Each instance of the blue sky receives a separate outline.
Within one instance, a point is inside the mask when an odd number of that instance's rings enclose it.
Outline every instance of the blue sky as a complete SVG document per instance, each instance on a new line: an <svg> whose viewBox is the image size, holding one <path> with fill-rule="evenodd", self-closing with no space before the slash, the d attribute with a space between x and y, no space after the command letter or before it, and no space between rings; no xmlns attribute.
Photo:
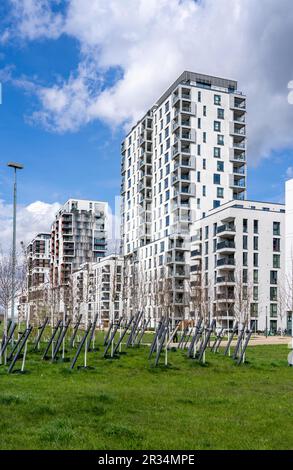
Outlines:
<svg viewBox="0 0 293 470"><path fill-rule="evenodd" d="M292 43L292 11L289 0L284 0L277 11L274 0L266 0L267 8L264 12L256 0L248 0L244 3L227 0L204 0L198 4L191 0L123 0L34 0L3 0L0 9L0 79L2 83L2 104L0 108L0 132L1 142L0 165L0 211L7 213L11 201L12 181L11 174L5 165L8 160L20 161L26 166L19 179L19 201L24 207L39 201L49 204L62 203L70 197L106 200L113 206L120 189L120 143L127 129L161 94L184 69L237 79L241 90L248 95L248 199L282 202L284 197L284 181L293 174L293 106L288 103L288 84L293 78ZM32 228L38 230L49 224L51 212L40 210L38 219L32 222ZM231 26L228 31L224 27L227 11L231 17ZM206 39L199 44L197 35ZM31 224L28 216L23 223ZM174 23L174 18L182 19Z"/></svg>

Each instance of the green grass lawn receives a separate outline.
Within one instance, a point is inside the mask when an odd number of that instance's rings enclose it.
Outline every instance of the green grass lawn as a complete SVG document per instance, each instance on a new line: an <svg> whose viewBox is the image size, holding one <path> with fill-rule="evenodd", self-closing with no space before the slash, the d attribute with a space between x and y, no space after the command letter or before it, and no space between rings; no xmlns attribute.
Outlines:
<svg viewBox="0 0 293 470"><path fill-rule="evenodd" d="M117 360L101 359L102 350L89 354L89 363L94 369L68 371L68 363L45 363L40 360L40 354L29 353L26 369L29 373L22 375L15 374L8 376L4 367L0 367L0 449L293 449L293 369L287 366L288 349L284 346L258 346L248 348L247 364L237 367L231 359L218 354L207 353L207 363L204 367L193 361L187 359L182 351L169 352L170 366L154 368L147 358L149 348L130 349Z"/></svg>

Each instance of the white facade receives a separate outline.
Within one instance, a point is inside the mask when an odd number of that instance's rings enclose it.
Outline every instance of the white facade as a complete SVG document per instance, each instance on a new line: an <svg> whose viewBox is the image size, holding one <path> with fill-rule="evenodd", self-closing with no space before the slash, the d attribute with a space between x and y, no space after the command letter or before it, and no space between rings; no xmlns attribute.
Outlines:
<svg viewBox="0 0 293 470"><path fill-rule="evenodd" d="M122 252L128 259L132 273L129 281L133 290L137 291L136 285L145 283L139 278L147 279L147 302L151 311L155 295L154 290L160 290L163 298L167 285L173 297L169 301L161 299L160 304L172 303L173 314L176 318L184 316L186 303L184 297L185 284L189 281L189 246L191 228L195 221L207 214L209 210L233 199L244 199L246 189L246 97L237 90L237 82L185 71L137 124L132 129L122 144L121 224ZM176 237L180 237L177 246L175 241Z"/></svg>
<svg viewBox="0 0 293 470"><path fill-rule="evenodd" d="M105 202L73 199L69 199L57 213L51 231L51 281L53 287L60 287L68 284L70 278L70 274L79 269L82 264L89 262L95 262L101 257L105 256L107 248L107 224L108 204Z"/></svg>
<svg viewBox="0 0 293 470"><path fill-rule="evenodd" d="M284 289L285 275L285 206L281 204L249 201L231 201L219 208L213 210L204 218L196 222L193 227L191 259L191 283L193 296L195 300L192 304L193 311L200 309L200 305L196 302L199 297L196 293L199 288L204 294L204 300L209 303L209 308L217 318L222 325L231 327L235 319L243 323L247 321L256 321L255 328L263 331L267 329L273 331L286 328L286 294Z"/></svg>
<svg viewBox="0 0 293 470"><path fill-rule="evenodd" d="M288 314L287 329L292 332L292 322L293 300L293 179L286 182L285 193L286 215L286 275L286 286L288 297Z"/></svg>
<svg viewBox="0 0 293 470"><path fill-rule="evenodd" d="M39 233L27 246L26 252L27 258L27 290L26 301L29 305L30 311L30 318L37 321L47 314L49 310L50 280L50 253L51 249L50 247L51 233ZM22 305L20 301L20 309L23 310ZM23 295L21 299L25 299Z"/></svg>
<svg viewBox="0 0 293 470"><path fill-rule="evenodd" d="M87 320L93 320L95 315L98 314L98 325L107 325L109 321L115 320L120 317L122 310L123 258L117 255L111 255L104 258L100 258L96 263L87 263L81 266L79 270L72 274L72 278L74 307L73 309L75 318L82 314L82 322L86 323Z"/></svg>

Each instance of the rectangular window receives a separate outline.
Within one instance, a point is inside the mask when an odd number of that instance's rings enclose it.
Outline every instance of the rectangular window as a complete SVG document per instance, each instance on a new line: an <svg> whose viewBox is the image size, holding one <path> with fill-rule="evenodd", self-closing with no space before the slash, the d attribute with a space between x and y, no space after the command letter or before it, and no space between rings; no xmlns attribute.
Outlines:
<svg viewBox="0 0 293 470"><path fill-rule="evenodd" d="M206 143L206 139L207 141L206 136L206 132L203 132L203 143Z"/></svg>
<svg viewBox="0 0 293 470"><path fill-rule="evenodd" d="M218 147L214 147L214 157L217 158L221 158L221 149Z"/></svg>
<svg viewBox="0 0 293 470"><path fill-rule="evenodd" d="M220 145L224 145L224 135L218 134L217 137L217 144Z"/></svg>
<svg viewBox="0 0 293 470"><path fill-rule="evenodd" d="M277 304L270 304L270 317L277 317Z"/></svg>
<svg viewBox="0 0 293 470"><path fill-rule="evenodd" d="M217 111L217 118L220 119L224 119L224 109L220 108L218 108Z"/></svg>
<svg viewBox="0 0 293 470"><path fill-rule="evenodd" d="M258 284L259 280L259 272L258 270L254 270L253 273L253 282L256 284Z"/></svg>
<svg viewBox="0 0 293 470"><path fill-rule="evenodd" d="M242 273L243 283L247 283L248 281L248 271L247 269L243 269ZM244 256L244 254L247 255L247 253L243 253Z"/></svg>
<svg viewBox="0 0 293 470"><path fill-rule="evenodd" d="M198 102L201 102L201 93L202 92L198 91Z"/></svg>
<svg viewBox="0 0 293 470"><path fill-rule="evenodd" d="M280 239L278 238L273 238L273 251L281 252L280 251Z"/></svg>
<svg viewBox="0 0 293 470"><path fill-rule="evenodd" d="M221 132L221 122L217 121L214 121L214 131L219 132Z"/></svg>
<svg viewBox="0 0 293 470"><path fill-rule="evenodd" d="M259 287L255 286L253 288L253 300L256 301L258 300L258 288Z"/></svg>
<svg viewBox="0 0 293 470"><path fill-rule="evenodd" d="M254 236L253 241L253 249L256 251L258 251L259 247L258 249L258 237L256 236Z"/></svg>
<svg viewBox="0 0 293 470"><path fill-rule="evenodd" d="M258 220L254 220L253 227L254 225L254 233L257 234L258 232L259 227L258 226Z"/></svg>
<svg viewBox="0 0 293 470"><path fill-rule="evenodd" d="M258 253L253 253L253 265L254 267L258 267Z"/></svg>
<svg viewBox="0 0 293 470"><path fill-rule="evenodd" d="M214 104L217 105L221 105L221 95L214 95Z"/></svg>
<svg viewBox="0 0 293 470"><path fill-rule="evenodd" d="M203 116L206 116L207 114L207 109L205 105L203 107Z"/></svg>
<svg viewBox="0 0 293 470"><path fill-rule="evenodd" d="M213 176L213 180L214 184L221 184L221 181L220 174L214 174Z"/></svg>
<svg viewBox="0 0 293 470"><path fill-rule="evenodd" d="M273 268L280 268L280 255L276 254L273 254Z"/></svg>
<svg viewBox="0 0 293 470"><path fill-rule="evenodd" d="M224 170L224 162L222 161L217 161L217 171L223 172Z"/></svg>
<svg viewBox="0 0 293 470"><path fill-rule="evenodd" d="M198 118L198 128L201 129L201 118Z"/></svg>
<svg viewBox="0 0 293 470"><path fill-rule="evenodd" d="M247 266L248 264L248 256L247 252L243 252L243 266Z"/></svg>
<svg viewBox="0 0 293 470"><path fill-rule="evenodd" d="M273 301L277 301L277 287L270 287L270 300Z"/></svg>
<svg viewBox="0 0 293 470"><path fill-rule="evenodd" d="M248 239L247 235L243 235L243 249L246 250L248 249Z"/></svg>
<svg viewBox="0 0 293 470"><path fill-rule="evenodd" d="M246 233L248 232L248 221L247 219L243 219L243 232Z"/></svg>
<svg viewBox="0 0 293 470"><path fill-rule="evenodd" d="M270 284L274 284L276 285L278 281L278 272L276 271L272 271L274 270L270 271Z"/></svg>
<svg viewBox="0 0 293 470"><path fill-rule="evenodd" d="M280 222L273 222L273 235L276 236L280 236Z"/></svg>
<svg viewBox="0 0 293 470"><path fill-rule="evenodd" d="M224 189L220 187L217 187L217 198L224 198Z"/></svg>
<svg viewBox="0 0 293 470"><path fill-rule="evenodd" d="M216 208L220 206L220 201L218 200L214 200L213 203L213 208Z"/></svg>

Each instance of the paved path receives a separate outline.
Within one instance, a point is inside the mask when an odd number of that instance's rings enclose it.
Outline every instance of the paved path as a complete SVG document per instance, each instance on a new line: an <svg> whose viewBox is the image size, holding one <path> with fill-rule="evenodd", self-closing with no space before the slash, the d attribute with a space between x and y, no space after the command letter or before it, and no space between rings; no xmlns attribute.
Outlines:
<svg viewBox="0 0 293 470"><path fill-rule="evenodd" d="M268 336L267 338L263 336L256 335L251 337L249 344L249 346L268 345L288 344L288 345L291 349L292 341L291 337L285 336ZM226 346L227 342L228 341L224 340L221 343L221 347L222 347ZM231 346L235 346L237 341L237 336L235 340L232 341ZM171 347L178 347L178 343L173 343L172 342ZM213 340L211 340L211 345L213 342Z"/></svg>

